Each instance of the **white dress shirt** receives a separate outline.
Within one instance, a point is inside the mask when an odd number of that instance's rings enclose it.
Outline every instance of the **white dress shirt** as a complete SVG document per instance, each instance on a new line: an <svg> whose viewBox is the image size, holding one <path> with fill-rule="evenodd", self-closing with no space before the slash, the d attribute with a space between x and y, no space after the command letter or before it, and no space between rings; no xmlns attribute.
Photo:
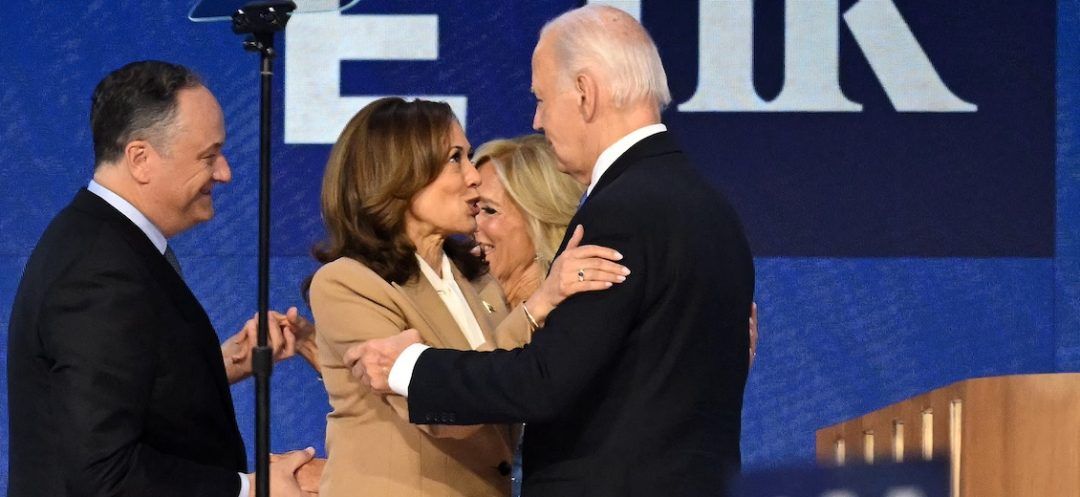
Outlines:
<svg viewBox="0 0 1080 497"><path fill-rule="evenodd" d="M421 271L438 294L467 340L471 348L475 350L485 343L486 339L475 316L471 310L465 297L452 272L450 258L443 252L441 267L441 276L434 271L423 258L417 255Z"/></svg>
<svg viewBox="0 0 1080 497"><path fill-rule="evenodd" d="M585 195L589 195L602 176L611 166L615 161L634 145L648 137L667 130L666 126L660 123L645 126L637 129L624 136L608 147L600 154L593 169L590 183ZM414 368L419 356L430 347L423 344L413 344L406 347L395 361L388 376L388 385L393 392L404 397L408 397L408 390Z"/></svg>
<svg viewBox="0 0 1080 497"><path fill-rule="evenodd" d="M88 191L98 196L111 206L117 210L143 231L159 252L164 255L167 246L167 239L155 225L143 214L129 202L112 191L93 180L92 179L87 187ZM240 489L238 497L248 497L250 493L250 484L245 474L239 472L240 482Z"/></svg>
<svg viewBox="0 0 1080 497"><path fill-rule="evenodd" d="M661 123L657 123L638 128L615 142L603 151L598 158L593 168L590 183L586 191L586 197L591 194L595 186L603 175L619 157L620 157L631 147L647 137L666 131L667 129L665 125Z"/></svg>
<svg viewBox="0 0 1080 497"><path fill-rule="evenodd" d="M101 198L110 205L119 211L133 223L143 231L161 254L164 254L167 246L167 239L156 226L135 207L129 202L107 188L101 185L92 179L86 189L90 192L93 193Z"/></svg>

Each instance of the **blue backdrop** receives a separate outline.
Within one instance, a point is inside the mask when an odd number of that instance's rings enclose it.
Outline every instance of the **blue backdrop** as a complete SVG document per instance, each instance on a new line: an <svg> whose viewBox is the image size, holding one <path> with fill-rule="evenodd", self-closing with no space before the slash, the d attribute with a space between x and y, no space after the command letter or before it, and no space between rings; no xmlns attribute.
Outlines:
<svg viewBox="0 0 1080 497"><path fill-rule="evenodd" d="M716 186L728 194L742 215L756 255L762 341L746 394L743 445L746 468L763 468L813 460L813 430L969 376L1080 370L1080 73L1080 0L933 1L929 0L620 1L652 30L667 68L675 101L663 117ZM198 69L225 109L233 184L216 190L217 217L174 241L188 280L223 338L234 332L254 312L257 193L257 60L223 24L193 24L185 18L191 2L19 0L0 11L0 335L0 383L6 383L7 318L26 258L50 218L89 180L93 166L88 123L89 96L100 77L129 61L156 57ZM323 163L339 128L367 100L387 93L445 98L460 112L472 144L530 131L529 56L542 22L580 1L506 2L499 0L364 0L345 13L295 17L285 37L276 86L271 303L276 308L300 304L299 282L316 268L308 249L322 234L316 202ZM322 451L327 400L316 376L297 360L276 367L273 379L272 448L279 451L312 445ZM249 382L232 388L249 453L253 445L253 385ZM0 493L6 493L7 427L6 389L0 389Z"/></svg>

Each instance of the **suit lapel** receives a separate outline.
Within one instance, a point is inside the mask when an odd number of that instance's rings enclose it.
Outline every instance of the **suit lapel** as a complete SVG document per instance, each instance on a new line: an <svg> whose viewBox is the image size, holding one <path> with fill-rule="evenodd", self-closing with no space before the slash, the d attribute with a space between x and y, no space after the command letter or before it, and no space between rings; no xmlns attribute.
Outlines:
<svg viewBox="0 0 1080 497"><path fill-rule="evenodd" d="M556 258L563 252L576 226L581 223L580 218L588 209L588 205L611 184L634 164L645 158L671 153L679 152L680 148L674 141L669 132L664 131L649 136L636 143L618 158L603 174L594 187L585 203L575 214L572 218L562 241L556 253Z"/></svg>
<svg viewBox="0 0 1080 497"><path fill-rule="evenodd" d="M434 344L442 348L453 348L461 350L470 350L469 344L441 298L423 274L419 274L404 285L392 283L414 306L427 328L428 333L421 331L423 335L436 338L440 343Z"/></svg>

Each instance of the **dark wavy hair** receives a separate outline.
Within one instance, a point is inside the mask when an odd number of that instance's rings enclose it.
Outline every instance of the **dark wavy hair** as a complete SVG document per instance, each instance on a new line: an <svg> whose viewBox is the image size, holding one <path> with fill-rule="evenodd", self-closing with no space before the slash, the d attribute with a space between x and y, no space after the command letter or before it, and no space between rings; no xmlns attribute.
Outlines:
<svg viewBox="0 0 1080 497"><path fill-rule="evenodd" d="M447 163L450 130L457 117L446 103L390 97L376 100L359 111L346 126L331 151L324 174L320 206L328 237L313 249L314 258L324 264L345 256L360 261L387 281L402 284L419 275L420 271L415 254L416 248L405 234L405 216L416 194L435 180ZM469 253L470 243L449 237L444 243L444 250L466 278L473 280L486 272L487 268L481 259ZM310 285L310 279L304 285L305 295Z"/></svg>
<svg viewBox="0 0 1080 497"><path fill-rule="evenodd" d="M177 112L177 94L180 90L193 88L203 85L199 76L186 67L161 61L149 60L130 63L112 72L98 83L91 98L91 121L95 158L95 167L118 160L122 155L127 144L134 140L148 140L161 147Z"/></svg>

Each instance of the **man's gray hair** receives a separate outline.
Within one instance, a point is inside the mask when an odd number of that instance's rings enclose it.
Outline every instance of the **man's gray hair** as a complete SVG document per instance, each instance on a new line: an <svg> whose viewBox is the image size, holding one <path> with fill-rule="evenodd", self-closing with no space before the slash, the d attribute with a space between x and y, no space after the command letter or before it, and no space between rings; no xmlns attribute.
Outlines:
<svg viewBox="0 0 1080 497"><path fill-rule="evenodd" d="M670 103L671 98L666 76L657 48L650 35L638 21L624 11L613 7L593 4L569 11L548 22L541 31L540 37L550 33L560 72L566 78L571 79L584 70L599 71L598 76L604 79L612 93L613 103L618 108L643 100L652 100L661 111Z"/></svg>

